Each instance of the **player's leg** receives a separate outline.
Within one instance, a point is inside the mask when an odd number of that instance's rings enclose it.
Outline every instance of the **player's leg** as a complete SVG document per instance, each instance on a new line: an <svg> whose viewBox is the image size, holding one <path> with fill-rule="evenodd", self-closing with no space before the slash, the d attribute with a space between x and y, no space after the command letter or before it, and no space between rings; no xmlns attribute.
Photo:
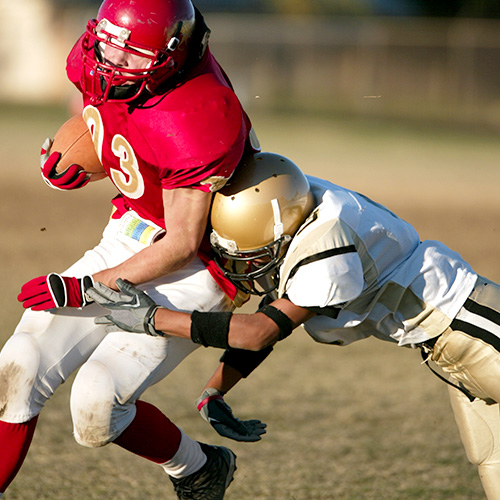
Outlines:
<svg viewBox="0 0 500 500"><path fill-rule="evenodd" d="M95 325L93 320L94 314L87 310L51 313L45 312L35 312L28 310L23 316L15 332L6 343L0 353L0 450L0 492L4 491L17 473L26 455L34 433L38 415L46 402L60 385L75 370L85 361L105 334L105 330ZM93 309L98 306L88 306Z"/></svg>
<svg viewBox="0 0 500 500"><path fill-rule="evenodd" d="M71 403L75 440L85 446L97 447L113 442L125 449L161 465L173 479L187 478L216 463L223 468L227 465L223 486L224 491L232 475L234 468L234 455L228 450L214 450L192 440L154 406L136 401L147 388L165 378L181 361L198 347L189 340L173 337L158 337L122 332L110 332L78 373L72 388ZM155 283L150 283L143 288L160 304L179 310L191 310L198 308L209 310L226 310L232 306L201 263L197 261L190 266ZM215 456L220 452L224 457Z"/></svg>
<svg viewBox="0 0 500 500"><path fill-rule="evenodd" d="M34 433L38 417L37 415L25 423L14 424L0 421L0 441L3 451L0 455L0 497L17 474L20 469L29 449ZM9 449L8 453L4 451Z"/></svg>
<svg viewBox="0 0 500 500"><path fill-rule="evenodd" d="M46 402L61 383L87 359L106 334L105 329L94 324L94 316L102 311L97 305L90 305L81 310L67 308L49 312L36 312L29 310L24 313L13 335L7 342L0 353L0 492L4 492L21 466L30 445L37 421L37 416ZM116 229L119 225L119 221L111 221L105 230L101 242L68 270L65 274L78 277L115 265L136 253L116 237Z"/></svg>
<svg viewBox="0 0 500 500"><path fill-rule="evenodd" d="M125 332L110 332L78 372L72 386L70 404L75 438L78 443L88 447L101 447L118 438L131 424L135 418L137 409L135 403L147 388L160 379L159 372L166 374L171 371L188 355L198 347L186 339L157 337Z"/></svg>
<svg viewBox="0 0 500 500"><path fill-rule="evenodd" d="M63 308L46 311L38 311L26 310L15 330L0 352L0 420L17 424L26 422L39 413L45 402L62 382L87 359L106 334L105 329L101 326L95 325L94 318L103 311L98 305L90 304L83 309ZM100 244L83 257L63 274L80 277L118 264L135 253L118 240L113 233L113 229L120 224L116 220L107 226Z"/></svg>
<svg viewBox="0 0 500 500"><path fill-rule="evenodd" d="M471 402L466 396L456 389L450 389L452 406L463 443L470 461L478 466L479 473L486 493L489 499L500 499L500 414L499 410L500 394L500 287L496 284L480 278L472 294L451 325L437 341L434 347L433 358L457 383L462 384L476 399Z"/></svg>
<svg viewBox="0 0 500 500"><path fill-rule="evenodd" d="M455 418L463 444L470 462L478 466L478 470L485 493L489 500L496 500L500 498L500 423L499 404L489 404L479 398L471 402L462 392L457 389L450 387L450 398Z"/></svg>
<svg viewBox="0 0 500 500"><path fill-rule="evenodd" d="M97 447L113 442L126 450L143 457L161 466L170 477L181 499L182 493L187 487L193 494L189 498L207 500L211 498L220 498L232 479L235 468L235 455L224 447L211 447L195 441L188 436L157 408L152 405L136 400L145 389L174 369L177 364L198 346L186 339L154 337L144 335L116 332L109 334L78 373L72 388L71 403L75 440L84 446ZM152 341L156 343L156 355L152 357L147 346ZM154 368L154 363L162 357L162 350L167 357Z"/></svg>

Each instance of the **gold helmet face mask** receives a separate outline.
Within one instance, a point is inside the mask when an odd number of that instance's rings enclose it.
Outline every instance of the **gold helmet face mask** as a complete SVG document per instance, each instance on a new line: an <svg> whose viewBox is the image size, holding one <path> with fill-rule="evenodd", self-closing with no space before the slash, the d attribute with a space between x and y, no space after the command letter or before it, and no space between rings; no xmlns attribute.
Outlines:
<svg viewBox="0 0 500 500"><path fill-rule="evenodd" d="M232 281L237 288L247 293L258 295L268 294L278 286L279 278L279 266L285 256L287 247L293 236L313 208L313 197L306 177L292 161L280 155L271 153L256 153L244 158L228 184L215 195L211 213L212 233L210 238L212 247L216 255L216 262L227 278Z"/></svg>

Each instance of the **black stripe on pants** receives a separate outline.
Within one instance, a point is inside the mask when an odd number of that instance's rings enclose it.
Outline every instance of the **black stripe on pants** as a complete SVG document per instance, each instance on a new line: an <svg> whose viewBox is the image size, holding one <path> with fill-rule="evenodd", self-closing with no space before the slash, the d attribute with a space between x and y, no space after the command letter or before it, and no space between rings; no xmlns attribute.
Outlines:
<svg viewBox="0 0 500 500"><path fill-rule="evenodd" d="M454 319L450 325L450 329L461 331L473 337L480 339L493 346L496 350L500 352L500 338L491 332L471 323L458 319ZM468 311L484 318L500 326L500 313L486 306L480 304L469 299L467 299L463 307Z"/></svg>

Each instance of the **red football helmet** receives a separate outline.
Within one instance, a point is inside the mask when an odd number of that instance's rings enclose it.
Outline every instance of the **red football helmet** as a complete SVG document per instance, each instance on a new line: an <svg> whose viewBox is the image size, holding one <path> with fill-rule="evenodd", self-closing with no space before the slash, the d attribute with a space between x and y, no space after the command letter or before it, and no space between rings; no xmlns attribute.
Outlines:
<svg viewBox="0 0 500 500"><path fill-rule="evenodd" d="M187 59L188 53L188 42L193 33L195 22L195 10L190 0L104 0L99 9L96 19L89 20L85 34L82 39L83 59L83 91L90 96L95 104L108 100L127 102L133 100L146 88L153 91L164 81L178 72ZM124 68L114 64L104 58L104 52L107 46L143 58L144 66L136 69Z"/></svg>

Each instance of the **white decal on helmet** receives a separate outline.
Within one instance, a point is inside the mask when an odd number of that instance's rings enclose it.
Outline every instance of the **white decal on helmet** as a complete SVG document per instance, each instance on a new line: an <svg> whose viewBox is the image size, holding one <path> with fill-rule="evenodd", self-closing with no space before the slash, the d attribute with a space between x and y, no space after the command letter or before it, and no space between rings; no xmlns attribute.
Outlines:
<svg viewBox="0 0 500 500"><path fill-rule="evenodd" d="M284 229L281 219L281 213L278 200L276 198L271 200L274 216L274 239L277 240L283 235Z"/></svg>
<svg viewBox="0 0 500 500"><path fill-rule="evenodd" d="M111 38L111 42L120 47L126 48L126 41L129 40L131 34L131 30L118 26L112 23L106 19L102 19L97 26L96 31L97 36L105 41L107 38L106 33L111 35L115 38ZM134 47L134 50L149 56L155 56L154 52L143 48L138 47ZM102 43L98 45L102 54L104 46L103 45Z"/></svg>

